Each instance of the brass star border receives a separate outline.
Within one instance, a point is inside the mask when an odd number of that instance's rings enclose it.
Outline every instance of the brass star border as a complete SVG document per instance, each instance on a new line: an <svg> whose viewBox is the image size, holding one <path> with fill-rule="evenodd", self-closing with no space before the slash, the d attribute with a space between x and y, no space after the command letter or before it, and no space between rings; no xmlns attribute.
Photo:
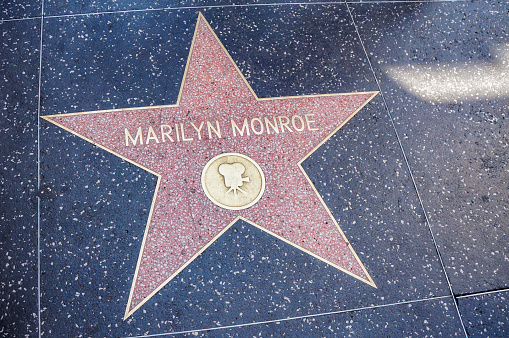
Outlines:
<svg viewBox="0 0 509 338"><path fill-rule="evenodd" d="M42 118L118 157L141 168L158 177L146 226L127 305L124 316L124 320L130 316L175 277L230 228L235 223L240 219L292 246L344 272L349 275L366 283L371 286L376 288L375 283L362 263L335 219L303 168L302 163L313 153L327 141L353 117L360 110L379 93L379 91L350 93L326 94L264 98L259 99L224 46L201 13L199 13L180 89L176 104L171 105L116 109L42 116ZM308 153L298 161L297 165L311 188L339 232L354 258L360 266L366 278L361 277L343 267L333 263L313 252L304 248L266 228L255 223L242 216L238 216L220 231L205 245L175 271L163 282L133 307L131 308L137 280L139 275L145 248L158 196L161 186L162 174L155 171L131 159L104 145L100 144L82 133L65 125L62 119L68 117L92 116L96 114L113 113L136 113L143 114L157 109L176 108L180 107L191 60L195 46L199 28L202 22L209 29L217 43L232 64L251 94L257 102L266 102L271 101L327 97L366 95L367 99L336 128L331 132Z"/></svg>

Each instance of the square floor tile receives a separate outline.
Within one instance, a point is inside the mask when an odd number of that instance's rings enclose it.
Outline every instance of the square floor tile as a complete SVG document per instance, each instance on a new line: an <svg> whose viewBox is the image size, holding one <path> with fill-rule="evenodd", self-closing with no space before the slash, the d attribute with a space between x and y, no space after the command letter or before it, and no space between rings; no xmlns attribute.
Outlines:
<svg viewBox="0 0 509 338"><path fill-rule="evenodd" d="M405 150L455 293L459 294L507 287L509 278L509 262L505 256L509 245L507 230L509 215L508 193L509 169L508 137L509 95L506 83L509 30L507 18L508 8L507 1L482 3L460 3L462 2L358 4L350 5L362 39L380 82L385 99L393 116L403 146Z"/></svg>
<svg viewBox="0 0 509 338"><path fill-rule="evenodd" d="M348 275L243 221L238 221L179 274L124 322L123 317L157 180L155 176L44 120L41 131L42 186L47 196L42 202L41 284L42 332L59 336L63 334L100 336L150 334L232 325L448 295L449 290L387 112L379 95L353 117L348 123L303 163L303 167L375 282L375 288ZM44 27L42 102L43 115L121 108L174 104L177 100L198 14L194 9L94 15L46 19ZM301 95L372 91L378 89L345 4L332 5L235 7L200 9L257 95L262 98Z"/></svg>

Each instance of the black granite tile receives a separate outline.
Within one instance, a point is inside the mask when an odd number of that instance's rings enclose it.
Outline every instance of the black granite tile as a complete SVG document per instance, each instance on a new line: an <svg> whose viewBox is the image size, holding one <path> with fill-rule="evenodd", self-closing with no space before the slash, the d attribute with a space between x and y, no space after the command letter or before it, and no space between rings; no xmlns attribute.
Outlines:
<svg viewBox="0 0 509 338"><path fill-rule="evenodd" d="M409 304L403 304L379 308L370 309L298 319L226 329L212 330L183 334L178 336L195 337L329 337L435 337L439 336L450 337L459 337L464 336L463 330L452 300L448 298L425 301Z"/></svg>
<svg viewBox="0 0 509 338"><path fill-rule="evenodd" d="M41 12L42 0L27 0L23 1L9 0L3 0L0 6L0 20L15 19L27 18L40 17L42 13Z"/></svg>
<svg viewBox="0 0 509 338"><path fill-rule="evenodd" d="M469 296L458 299L458 306L466 328L467 332L470 337L507 337L509 334L509 314L508 291Z"/></svg>
<svg viewBox="0 0 509 338"><path fill-rule="evenodd" d="M377 97L304 163L304 167L336 218L377 285L376 289L359 281L243 222L239 222L128 319L122 320L154 189L154 177L57 127L44 122L41 136L43 185L46 196L42 203L42 278L43 332L49 335L120 336L140 334L154 334L223 325L240 324L446 295L448 288L394 133L381 99ZM176 101L198 12L190 9L139 13L123 13L46 19L43 58L43 115L112 108L170 104ZM236 7L205 9L203 13L260 97L373 90L377 88L345 5Z"/></svg>
<svg viewBox="0 0 509 338"><path fill-rule="evenodd" d="M37 247L38 240L37 207L37 105L39 65L40 27L40 20L25 20L0 23L2 34L0 38L0 107L0 234L0 335L15 336L36 335L38 329L37 296L38 292L37 263L38 256Z"/></svg>
<svg viewBox="0 0 509 338"><path fill-rule="evenodd" d="M370 91L378 89L349 15L345 5L323 5L265 6L202 10L223 43L259 97L272 97L326 93Z"/></svg>
<svg viewBox="0 0 509 338"><path fill-rule="evenodd" d="M62 17L46 19L44 28L42 106L42 115L127 107L171 104L176 102L193 33L197 15L194 11L157 11L149 12Z"/></svg>
<svg viewBox="0 0 509 338"><path fill-rule="evenodd" d="M378 289L366 292L353 284L340 286L346 292L342 304L349 303L353 307L394 302L448 294L447 285L432 242L410 178L407 171L390 123L389 117L383 107L382 98L378 97L371 102L326 143L304 162L303 166L315 186L349 239L355 243L354 249L363 257L363 261L377 278L376 282Z"/></svg>
<svg viewBox="0 0 509 338"><path fill-rule="evenodd" d="M41 164L43 197L41 201L41 309L42 333L46 336L56 337L73 336L90 336L97 337L112 336L123 323L122 318L129 294L130 284L136 263L144 230L147 220L156 180L152 175L107 153L80 139L44 121L41 130ZM137 332L134 328L131 334Z"/></svg>
<svg viewBox="0 0 509 338"><path fill-rule="evenodd" d="M509 189L508 159L509 111L509 94L507 90L507 61L509 37L508 3L504 1L453 3L360 4L350 5L368 54L380 80L384 96L392 113L404 148L406 152L455 292L459 294L506 287L509 279L509 262L504 254L508 251Z"/></svg>

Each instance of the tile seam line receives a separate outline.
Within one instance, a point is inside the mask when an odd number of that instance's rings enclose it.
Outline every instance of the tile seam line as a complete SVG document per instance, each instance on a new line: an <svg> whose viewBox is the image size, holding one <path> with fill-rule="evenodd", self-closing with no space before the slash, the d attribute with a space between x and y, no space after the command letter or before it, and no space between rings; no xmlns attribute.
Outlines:
<svg viewBox="0 0 509 338"><path fill-rule="evenodd" d="M381 1L371 1L367 2L359 1L341 1L319 2L300 2L290 3L282 2L254 4L249 4L237 5L233 4L229 5L213 5L170 7L151 8L113 11L105 11L81 13L47 15L27 17L0 19L0 24L7 22L39 19L44 18L57 18L79 16L122 13L139 12L161 11L168 10L193 9L221 8L230 7L232 8L237 7L275 6L294 5L312 5L343 4L347 3L352 4L366 4L389 3L426 3L449 2L467 2L470 0L437 0L433 1L427 0L383 0Z"/></svg>
<svg viewBox="0 0 509 338"><path fill-rule="evenodd" d="M116 14L131 13L146 12L165 11L169 11L189 9L210 9L217 8L258 7L281 6L291 6L314 5L329 5L346 4L345 0L341 1L321 2L308 3L304 2L288 3L270 3L248 4L238 5L234 4L228 5L213 5L191 6L169 7L150 8L140 9L132 9L113 11L104 11L81 13L66 14L48 15L44 16L44 18L61 18L70 17L89 16L93 15Z"/></svg>
<svg viewBox="0 0 509 338"><path fill-rule="evenodd" d="M137 336L127 336L134 338L145 338L158 337L170 335L174 335L207 331L228 329L233 328L237 328L282 322L310 318L353 312L361 311L365 310L378 309L387 307L403 305L443 299L448 298L454 300L449 294L444 296L440 296L393 303L378 305L361 307L344 310L342 310L306 315L263 321L241 324L223 326L213 327L201 329L180 331Z"/></svg>
<svg viewBox="0 0 509 338"><path fill-rule="evenodd" d="M494 294L498 293L507 292L509 291L509 288L502 288L504 289L493 290L476 292L472 293L455 296L457 300L458 299L467 298L472 297L485 295L490 294Z"/></svg>
<svg viewBox="0 0 509 338"><path fill-rule="evenodd" d="M31 20L35 20L43 18L40 16L35 16L33 17L15 18L4 19L0 19L0 24L2 24L8 22L24 21Z"/></svg>
<svg viewBox="0 0 509 338"><path fill-rule="evenodd" d="M420 206L425 218L426 224L436 251L441 266L448 285L451 296L452 296L454 305L463 330L464 335L468 338L468 336L452 287L437 243L425 208L419 191L409 162L402 144L399 134L397 130L390 110L383 94L382 87L370 60L356 23L352 12L348 3L346 3L347 9L350 16L361 45L366 57L368 63L379 89L382 100L395 134L408 171L418 199Z"/></svg>
<svg viewBox="0 0 509 338"><path fill-rule="evenodd" d="M41 105L42 69L42 59L43 37L44 13L44 0L41 1L40 33L39 56L39 67L38 90L37 115L37 189L39 193L41 183L40 176L41 171L40 160L40 153L41 147L40 147ZM38 322L38 337L41 338L41 264L41 247L40 243L41 237L41 201L40 196L37 196L37 286L37 306L38 316L37 314Z"/></svg>

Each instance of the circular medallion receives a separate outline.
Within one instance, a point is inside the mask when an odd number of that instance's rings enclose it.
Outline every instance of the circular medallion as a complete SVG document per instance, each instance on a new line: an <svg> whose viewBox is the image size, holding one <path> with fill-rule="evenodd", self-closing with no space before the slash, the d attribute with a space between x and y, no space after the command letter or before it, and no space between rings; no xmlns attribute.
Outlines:
<svg viewBox="0 0 509 338"><path fill-rule="evenodd" d="M207 197L215 204L223 208L233 210L240 210L248 208L255 204L263 195L265 188L265 177L259 165L253 160L247 156L236 153L223 153L209 160L203 169L201 178L202 186Z"/></svg>

